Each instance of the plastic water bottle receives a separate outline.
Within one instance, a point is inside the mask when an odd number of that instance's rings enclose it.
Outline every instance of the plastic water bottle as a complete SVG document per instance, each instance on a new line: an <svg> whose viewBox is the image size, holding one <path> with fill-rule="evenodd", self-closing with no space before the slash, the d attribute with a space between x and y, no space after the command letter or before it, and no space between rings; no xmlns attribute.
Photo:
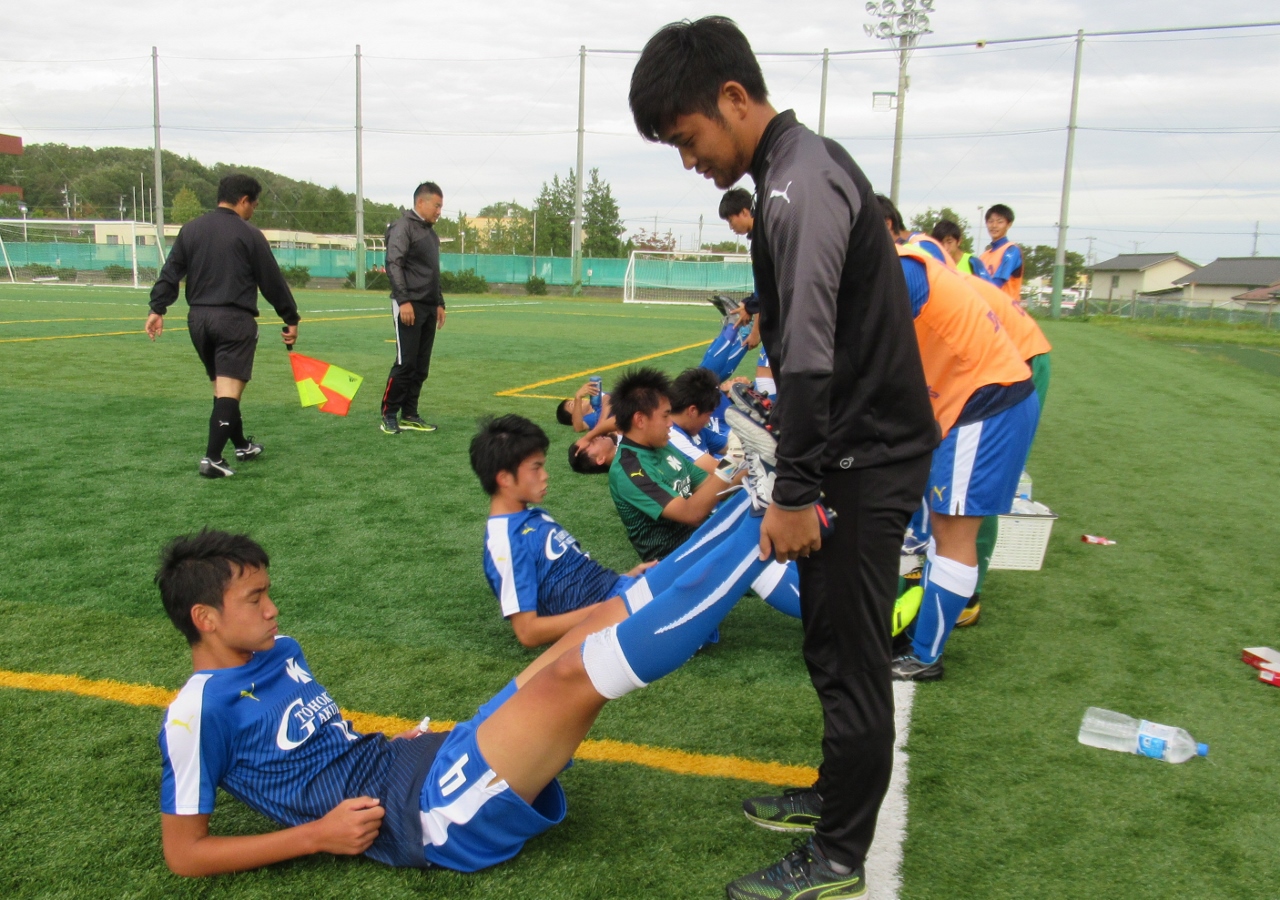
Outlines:
<svg viewBox="0 0 1280 900"><path fill-rule="evenodd" d="M1151 757L1173 763L1182 763L1195 756L1207 756L1209 749L1207 744L1196 742L1186 730L1138 719L1119 713L1091 706L1086 710L1078 735L1079 742L1084 745Z"/></svg>
<svg viewBox="0 0 1280 900"><path fill-rule="evenodd" d="M590 376L589 381L596 386L597 391L590 395L590 403L593 410L598 414L601 412L603 387L602 389L602 376Z"/></svg>

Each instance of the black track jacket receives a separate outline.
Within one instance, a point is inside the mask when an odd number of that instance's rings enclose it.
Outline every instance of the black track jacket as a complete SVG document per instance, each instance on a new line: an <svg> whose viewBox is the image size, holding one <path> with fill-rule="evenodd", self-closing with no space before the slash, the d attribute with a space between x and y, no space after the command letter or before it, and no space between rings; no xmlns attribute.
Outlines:
<svg viewBox="0 0 1280 900"><path fill-rule="evenodd" d="M762 335L779 391L773 417L779 437L777 477L772 500L783 509L801 509L818 500L824 471L878 466L914 458L932 451L939 439L915 335L912 314L900 263L865 175L838 142L818 136L797 122L794 111L785 111L770 121L754 154L750 170L757 187L752 253Z"/></svg>
<svg viewBox="0 0 1280 900"><path fill-rule="evenodd" d="M231 209L218 207L189 222L181 228L150 295L150 310L162 316L178 296L180 281L186 280L186 299L190 306L222 306L238 308L258 317L257 297L259 288L287 325L297 325L300 319L295 300L263 233Z"/></svg>
<svg viewBox="0 0 1280 900"><path fill-rule="evenodd" d="M401 218L389 224L386 234L386 270L391 286L391 297L399 303L410 302L418 306L445 306L440 286L439 237L432 225L420 217L413 209L408 209Z"/></svg>

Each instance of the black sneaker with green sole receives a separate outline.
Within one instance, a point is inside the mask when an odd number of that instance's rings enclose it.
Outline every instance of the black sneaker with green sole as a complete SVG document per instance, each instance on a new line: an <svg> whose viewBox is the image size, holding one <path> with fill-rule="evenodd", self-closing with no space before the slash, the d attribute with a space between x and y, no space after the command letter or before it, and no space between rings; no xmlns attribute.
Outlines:
<svg viewBox="0 0 1280 900"><path fill-rule="evenodd" d="M821 816L822 805L820 796L812 787L786 789L782 795L755 797L743 801L743 812L749 820L763 828L781 832L813 832Z"/></svg>
<svg viewBox="0 0 1280 900"><path fill-rule="evenodd" d="M868 896L864 869L860 867L846 874L838 873L816 848L811 838L800 843L778 863L734 881L726 886L726 896L732 900L855 900Z"/></svg>
<svg viewBox="0 0 1280 900"><path fill-rule="evenodd" d="M401 416L399 423L399 427L403 430L425 432L433 432L437 430L437 426L426 422L419 416L413 415L411 416Z"/></svg>

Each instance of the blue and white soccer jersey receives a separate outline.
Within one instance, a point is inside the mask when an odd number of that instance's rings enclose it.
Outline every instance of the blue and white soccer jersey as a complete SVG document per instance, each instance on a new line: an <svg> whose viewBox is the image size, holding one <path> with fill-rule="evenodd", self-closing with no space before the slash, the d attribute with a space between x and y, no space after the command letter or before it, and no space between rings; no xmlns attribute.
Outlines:
<svg viewBox="0 0 1280 900"><path fill-rule="evenodd" d="M669 445L678 451L689 460L695 462L704 455L711 453L706 441L703 430L693 435L688 434L682 427L673 423L669 430Z"/></svg>
<svg viewBox="0 0 1280 900"><path fill-rule="evenodd" d="M521 612L534 612L542 616L562 614L600 602L618 594L630 581L612 570L592 560L573 537L542 509L531 507L519 513L491 516L487 524L483 567L489 585L500 602L503 616L508 617Z"/></svg>
<svg viewBox="0 0 1280 900"><path fill-rule="evenodd" d="M983 516L1007 514L1011 508L1020 475L1025 465L1039 418L1039 401L1034 392L1013 406L985 419L969 424L954 426L933 453L926 498L929 509L936 513L961 516Z"/></svg>
<svg viewBox="0 0 1280 900"><path fill-rule="evenodd" d="M403 813L416 813L421 782L444 736L428 734L416 739L391 741L381 734L361 735L341 716L338 705L311 674L297 641L281 636L270 650L254 653L249 662L239 667L196 672L167 709L158 740L162 758L161 811L173 815L204 815L212 812L218 787L282 826L293 826L321 818L345 799L361 796L379 797L387 811L379 836L366 855L392 866L424 865L415 819Z"/></svg>
<svg viewBox="0 0 1280 900"><path fill-rule="evenodd" d="M719 402L708 423L699 433L702 440L708 451L718 459L722 458L728 441L729 427L724 419L724 413L731 404L727 396L722 393Z"/></svg>
<svg viewBox="0 0 1280 900"><path fill-rule="evenodd" d="M475 739L479 726L515 692L514 681L484 705L471 720L456 725L445 740L426 779L422 783L418 805L424 857L431 864L463 872L473 872L514 858L527 841L564 820L567 802L561 785L554 778L529 805L490 769Z"/></svg>

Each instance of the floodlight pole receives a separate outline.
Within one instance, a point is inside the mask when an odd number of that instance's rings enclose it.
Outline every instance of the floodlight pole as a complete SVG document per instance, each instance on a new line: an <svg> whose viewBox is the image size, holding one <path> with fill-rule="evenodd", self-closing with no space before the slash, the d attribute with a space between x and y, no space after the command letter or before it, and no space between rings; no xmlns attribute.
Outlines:
<svg viewBox="0 0 1280 900"><path fill-rule="evenodd" d="M356 138L355 149L356 176L355 219L356 244L355 249L356 262L355 285L357 289L362 290L366 288L366 256L363 197L362 125L362 71L361 46L357 44L355 56L355 95L356 103L355 134Z"/></svg>
<svg viewBox="0 0 1280 900"><path fill-rule="evenodd" d="M1050 305L1050 316L1055 319L1060 318L1063 287L1065 276L1065 257L1074 148L1077 125L1077 112L1084 40L1084 30L1078 30L1076 38L1076 49L1062 193L1058 226L1058 236L1052 280L1052 289Z"/></svg>
<svg viewBox="0 0 1280 900"><path fill-rule="evenodd" d="M532 212L532 250L531 277L537 277L537 208L535 207Z"/></svg>
<svg viewBox="0 0 1280 900"><path fill-rule="evenodd" d="M158 81L158 55L157 48L152 46L153 88L154 166L155 190L155 199L154 218L156 226L158 255L161 268L165 264L165 247L163 197L163 184L160 127L160 105Z"/></svg>
<svg viewBox="0 0 1280 900"><path fill-rule="evenodd" d="M586 47L580 44L580 69L577 137L577 167L575 177L575 194L574 221L572 231L571 293L576 296L582 294L582 238L584 161L585 84Z"/></svg>
<svg viewBox="0 0 1280 900"><path fill-rule="evenodd" d="M899 40L899 63L894 143L890 196L892 202L896 207L899 202L899 189L901 170L904 127L905 101L909 80L907 73L907 66L910 50L915 40L915 35L900 35Z"/></svg>
<svg viewBox="0 0 1280 900"><path fill-rule="evenodd" d="M824 48L822 58L822 69L820 102L818 126L818 136L825 136L826 110L828 86L829 48Z"/></svg>

